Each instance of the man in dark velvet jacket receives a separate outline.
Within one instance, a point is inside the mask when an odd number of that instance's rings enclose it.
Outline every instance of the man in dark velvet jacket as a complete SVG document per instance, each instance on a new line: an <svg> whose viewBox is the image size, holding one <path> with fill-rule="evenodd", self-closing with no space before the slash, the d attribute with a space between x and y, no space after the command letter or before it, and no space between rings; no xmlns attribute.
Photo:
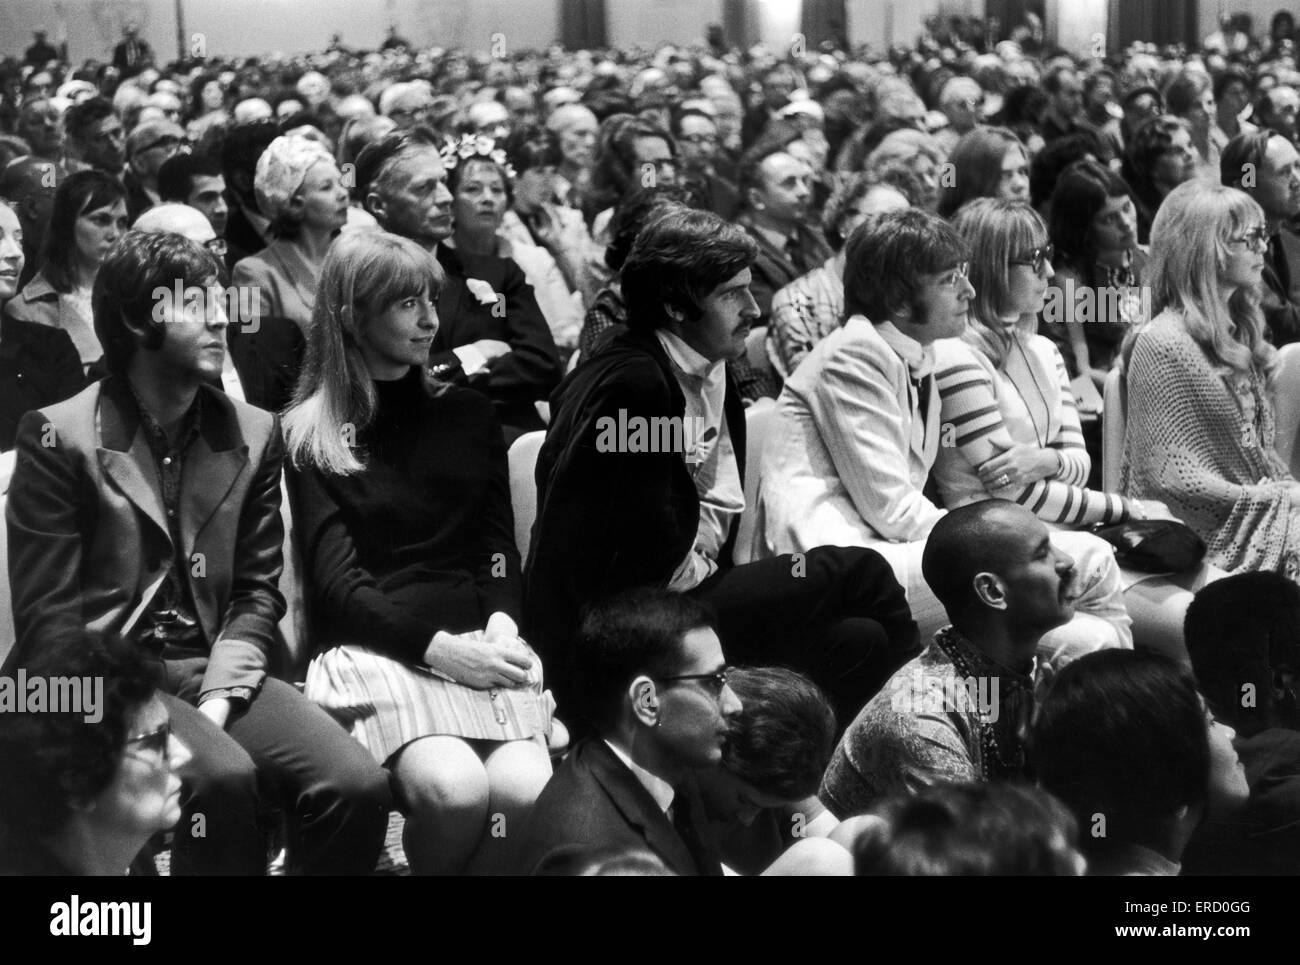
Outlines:
<svg viewBox="0 0 1300 965"><path fill-rule="evenodd" d="M491 398L510 440L523 432L545 428L534 403L545 400L563 373L551 333L521 268L508 258L466 255L443 244L453 231L452 196L446 185L446 172L436 136L420 127L395 132L366 147L357 159L357 194L385 230L410 238L434 253L447 277L437 302L439 328L431 349L429 365L436 378L468 385Z"/></svg>
<svg viewBox="0 0 1300 965"><path fill-rule="evenodd" d="M745 420L741 401L723 363L743 352L746 335L758 311L748 286L756 247L741 229L709 213L672 206L643 230L622 270L623 291L629 307L628 330L611 338L565 380L552 398L552 421L537 464L538 514L525 573L524 633L540 652L562 712L575 697L563 668L582 606L634 586L651 585L687 592L714 608L724 646L736 660L790 665L806 671L828 691L846 721L895 669L917 652L917 632L903 593L886 562L872 550L831 547L734 566L736 518L744 507Z"/></svg>

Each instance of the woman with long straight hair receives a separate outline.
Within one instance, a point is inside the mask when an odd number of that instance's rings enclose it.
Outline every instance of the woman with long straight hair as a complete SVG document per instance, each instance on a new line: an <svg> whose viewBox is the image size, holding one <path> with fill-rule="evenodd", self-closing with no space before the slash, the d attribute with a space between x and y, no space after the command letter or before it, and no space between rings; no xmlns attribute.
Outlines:
<svg viewBox="0 0 1300 965"><path fill-rule="evenodd" d="M490 400L472 390L428 384L424 365L439 322L434 307L444 277L436 259L411 240L376 230L341 235L326 257L311 321L302 373L284 422L295 516L309 582L309 615L319 648L308 672L306 693L344 721L356 738L390 771L407 819L403 838L407 856L416 873L456 873L508 866L504 850L551 773L546 743L552 705L541 689L541 664L516 629L521 597L520 560L515 546L504 439Z"/></svg>
<svg viewBox="0 0 1300 965"><path fill-rule="evenodd" d="M1126 352L1127 416L1122 482L1126 495L1161 499L1208 543L1207 561L1229 571L1276 570L1300 579L1300 487L1274 449L1274 409L1268 387L1277 364L1277 351L1266 341L1259 289L1269 235L1263 209L1244 192L1203 180L1181 185L1167 196L1152 226L1152 246L1146 274L1156 318L1133 339Z"/></svg>
<svg viewBox="0 0 1300 965"><path fill-rule="evenodd" d="M1127 186L1117 174L1096 160L1084 159L1069 166L1060 177L1051 197L1048 230L1055 254L1053 287L1060 291L1059 310L1046 313L1044 331L1059 347L1072 377L1087 373L1100 390L1126 333L1141 321L1141 278L1147 255L1146 246L1138 245L1137 212Z"/></svg>

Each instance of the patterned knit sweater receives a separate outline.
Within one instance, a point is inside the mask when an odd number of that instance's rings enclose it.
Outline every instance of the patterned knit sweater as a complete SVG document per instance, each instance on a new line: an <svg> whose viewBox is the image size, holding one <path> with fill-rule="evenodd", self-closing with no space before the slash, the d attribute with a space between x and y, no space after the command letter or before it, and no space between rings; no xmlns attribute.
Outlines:
<svg viewBox="0 0 1300 965"><path fill-rule="evenodd" d="M1215 366L1186 330L1180 313L1164 311L1136 338L1127 375L1128 400L1122 483L1126 495L1160 499L1208 543L1207 561L1228 571L1275 570L1296 578L1300 573L1300 506L1294 506L1287 485L1294 480L1274 450L1274 412L1261 375L1230 375Z"/></svg>

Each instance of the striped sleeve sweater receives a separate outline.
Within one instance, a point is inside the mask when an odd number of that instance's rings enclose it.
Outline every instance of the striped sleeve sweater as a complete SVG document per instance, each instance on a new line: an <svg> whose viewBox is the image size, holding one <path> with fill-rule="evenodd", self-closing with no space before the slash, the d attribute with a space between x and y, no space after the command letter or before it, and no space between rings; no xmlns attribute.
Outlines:
<svg viewBox="0 0 1300 965"><path fill-rule="evenodd" d="M1028 336L1013 344L1004 368L999 371L983 353L955 338L936 342L936 380L941 399L942 436L935 477L948 509L992 497L1014 499L1046 522L1067 526L1118 522L1128 517L1128 505L1122 496L1084 488L1091 469L1067 372L1059 352L1045 337ZM1051 449L1059 456L1060 468L1056 475L1019 490L986 491L978 476L977 467L1018 444Z"/></svg>

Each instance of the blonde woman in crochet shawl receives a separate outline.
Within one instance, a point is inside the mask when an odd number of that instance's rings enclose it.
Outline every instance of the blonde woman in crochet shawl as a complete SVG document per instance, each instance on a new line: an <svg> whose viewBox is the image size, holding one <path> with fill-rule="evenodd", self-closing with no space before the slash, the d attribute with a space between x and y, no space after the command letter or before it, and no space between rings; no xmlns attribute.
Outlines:
<svg viewBox="0 0 1300 965"><path fill-rule="evenodd" d="M1300 486L1274 450L1274 411L1268 392L1277 352L1266 343L1258 293L1267 241L1263 210L1245 193L1202 180L1179 185L1164 201L1153 223L1148 276L1156 318L1133 338L1126 352L1127 418L1122 483L1125 495L1161 499L1208 543L1207 561L1229 571L1276 570L1296 579L1300 570Z"/></svg>

